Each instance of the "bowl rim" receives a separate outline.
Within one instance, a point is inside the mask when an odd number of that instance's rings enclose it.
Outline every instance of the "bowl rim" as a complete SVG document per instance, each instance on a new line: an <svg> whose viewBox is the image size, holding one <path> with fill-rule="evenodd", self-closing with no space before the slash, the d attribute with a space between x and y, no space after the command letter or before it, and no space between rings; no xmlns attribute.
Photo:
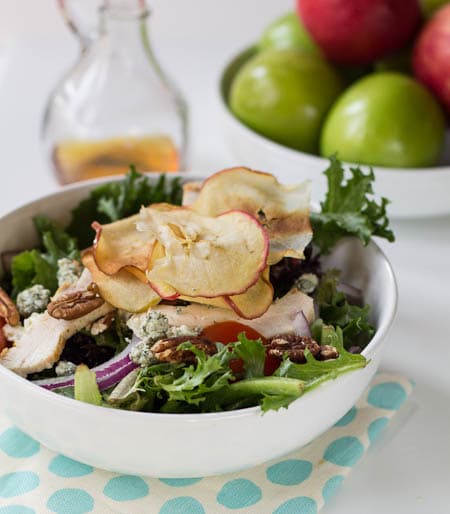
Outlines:
<svg viewBox="0 0 450 514"><path fill-rule="evenodd" d="M203 421L231 419L263 414L259 406L249 407L241 409L208 413L157 413L125 410L93 405L75 400L45 389L22 377L0 364L0 383L4 375L10 380L17 383L17 387L24 387L32 395L42 395L56 406L60 406L70 409L78 409L82 412L94 414L101 413L100 409L113 421L119 416L123 419L127 417L149 422L156 421L178 421L199 423ZM398 284L391 263L379 245L371 239L368 245L380 256L388 273L392 287L391 309L382 316L382 321L375 334L366 347L361 353L370 361L371 356L375 353L385 339L393 323L396 314L398 303ZM87 187L91 188L109 182L122 180L123 176L119 175L90 179L64 186L58 190L25 203L5 214L0 217L0 224L6 220L15 217L19 212L27 209L39 202L51 203L56 197L63 197L70 192L82 190ZM195 179L195 175L174 173L167 176L172 177L189 178ZM326 381L309 394L320 390L321 388L333 386L333 381ZM151 172L146 175L156 178L163 173ZM302 395L293 404L302 400ZM347 376L343 374L338 379Z"/></svg>
<svg viewBox="0 0 450 514"><path fill-rule="evenodd" d="M232 112L225 97L225 80L227 74L236 61L257 48L255 44L244 48L226 61L225 65L221 67L216 83L219 100L219 104L223 114L237 127L256 142L266 144L272 152L284 153L291 158L297 158L310 159L311 161L323 163L325 167L329 164L328 158L294 149L272 140L250 128L242 122ZM392 175L393 172L399 172L403 174L407 172L418 174L426 173L427 176L433 175L439 175L445 173L450 173L450 163L442 165L430 167L390 167L342 161L345 166L362 166L374 169L377 172ZM449 137L450 133L450 129L446 129L445 137Z"/></svg>

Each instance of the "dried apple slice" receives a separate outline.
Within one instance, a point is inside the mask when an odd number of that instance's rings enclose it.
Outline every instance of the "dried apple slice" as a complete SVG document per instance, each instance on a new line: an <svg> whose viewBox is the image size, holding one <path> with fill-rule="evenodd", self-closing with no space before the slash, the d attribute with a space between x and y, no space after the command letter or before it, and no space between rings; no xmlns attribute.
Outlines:
<svg viewBox="0 0 450 514"><path fill-rule="evenodd" d="M309 219L310 191L310 183L306 182L296 185L285 186L279 183L273 175L240 167L224 170L213 175L206 180L191 207L197 212L204 215L216 216L231 210L238 209L248 213L258 219L268 232L270 241L270 251L268 263L274 264L284 257L290 257L303 258L303 250L313 237ZM193 199L191 194L189 201Z"/></svg>
<svg viewBox="0 0 450 514"><path fill-rule="evenodd" d="M267 263L268 247L267 233L255 218L241 211L232 211L215 218L201 215L189 209L181 207L174 210L163 212L152 207L141 209L141 220L137 225L138 230L153 234L164 249L164 254L156 258L152 255L147 277L152 286L162 297L167 298L167 292L174 291L184 296L209 298L243 293L256 282Z"/></svg>
<svg viewBox="0 0 450 514"><path fill-rule="evenodd" d="M150 256L155 240L149 233L140 232L136 230L136 224L139 219L139 214L109 224L101 225L95 222L93 226L97 234L94 243L94 258L99 269L105 274L112 275L124 268L132 267L145 272L148 266Z"/></svg>
<svg viewBox="0 0 450 514"><path fill-rule="evenodd" d="M93 279L97 286L102 297L109 303L115 307L131 312L141 312L158 304L161 299L148 284L144 284L132 274L123 269L112 275L108 275L102 272L97 265L92 250L89 249L83 252L82 259L83 264L90 272Z"/></svg>
<svg viewBox="0 0 450 514"><path fill-rule="evenodd" d="M196 182L188 182L182 185L183 189L182 204L184 206L190 206L196 200L201 189L203 184L203 182L194 181Z"/></svg>
<svg viewBox="0 0 450 514"><path fill-rule="evenodd" d="M247 319L254 319L263 315L268 309L272 303L274 290L269 280L269 267L267 267L257 282L245 292L239 295L229 296L225 297L224 299L230 306L238 316Z"/></svg>
<svg viewBox="0 0 450 514"><path fill-rule="evenodd" d="M181 295L178 299L187 301L191 303L195 303L208 306L222 308L231 310L232 308L228 301L227 303L226 297L205 298L203 297L193 297L185 296Z"/></svg>

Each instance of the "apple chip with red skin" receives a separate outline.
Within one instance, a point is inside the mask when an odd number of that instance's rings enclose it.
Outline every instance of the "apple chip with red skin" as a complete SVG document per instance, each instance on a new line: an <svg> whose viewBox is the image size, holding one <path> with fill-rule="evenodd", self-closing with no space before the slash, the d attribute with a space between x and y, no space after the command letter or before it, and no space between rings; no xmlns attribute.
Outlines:
<svg viewBox="0 0 450 514"><path fill-rule="evenodd" d="M108 275L102 272L98 267L94 258L93 250L89 249L83 252L82 257L82 264L89 270L102 298L110 304L117 308L130 312L141 312L158 304L161 299L149 285L142 282L134 275L123 269L112 275Z"/></svg>
<svg viewBox="0 0 450 514"><path fill-rule="evenodd" d="M195 199L192 193L199 187L193 188L185 187L189 192L189 199L192 209L201 214L211 216L217 216L228 211L236 209L244 211L259 220L268 233L270 242L270 250L268 264L274 264L284 257L304 258L303 251L305 247L312 239L312 231L309 219L310 191L310 183L306 182L296 185L281 185L274 176L270 174L251 170L247 168L238 167L224 170L217 173L205 180Z"/></svg>
<svg viewBox="0 0 450 514"><path fill-rule="evenodd" d="M216 217L205 216L183 207L165 211L152 206L141 210L137 230L147 234L159 241L155 248L162 247L157 258L151 257L147 277L154 290L163 298L172 298L176 295L210 298L242 294L256 283L267 264L268 248L269 244L266 231L255 218L242 211L231 211Z"/></svg>
<svg viewBox="0 0 450 514"><path fill-rule="evenodd" d="M140 281L147 282L145 275L156 239L150 234L141 232L136 229L136 225L141 215L137 214L108 224L102 225L95 221L92 225L96 232L94 244L94 258L99 269L105 274L112 275L123 269L127 270L134 274ZM179 208L176 206L165 203L154 204L153 208L165 211Z"/></svg>
<svg viewBox="0 0 450 514"><path fill-rule="evenodd" d="M143 272L146 271L155 240L149 234L145 234L136 230L136 224L139 219L139 214L108 224L102 225L98 223L93 223L93 227L96 231L96 237L94 243L94 258L99 269L104 273L111 276L124 268L132 267Z"/></svg>
<svg viewBox="0 0 450 514"><path fill-rule="evenodd" d="M257 282L246 291L240 295L228 296L224 296L211 298L180 296L179 299L195 303L232 310L241 317L247 319L254 319L259 317L265 313L272 303L273 299L273 288L269 280L269 266L263 272Z"/></svg>

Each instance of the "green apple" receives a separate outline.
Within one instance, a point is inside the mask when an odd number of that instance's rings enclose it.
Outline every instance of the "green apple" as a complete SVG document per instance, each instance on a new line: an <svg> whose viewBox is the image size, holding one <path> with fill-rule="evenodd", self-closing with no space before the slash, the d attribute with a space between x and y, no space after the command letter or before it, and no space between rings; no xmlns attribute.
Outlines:
<svg viewBox="0 0 450 514"><path fill-rule="evenodd" d="M268 138L290 147L307 152L317 152L322 123L328 110L343 88L343 81L331 65L320 59L294 49L268 50L257 54L245 63L236 75L231 86L229 101L232 112L246 125Z"/></svg>
<svg viewBox="0 0 450 514"><path fill-rule="evenodd" d="M400 73L385 72L371 74L360 80L344 92L331 109L324 124L321 137L321 155L326 156L336 153L340 159L351 162L390 167L417 167L430 166L435 164L441 152L444 140L445 122L443 112L434 97L420 84L413 79Z"/></svg>
<svg viewBox="0 0 450 514"><path fill-rule="evenodd" d="M275 49L296 48L310 54L320 56L321 52L311 37L295 12L290 12L277 19L268 26L264 31L260 39L258 46L260 50Z"/></svg>

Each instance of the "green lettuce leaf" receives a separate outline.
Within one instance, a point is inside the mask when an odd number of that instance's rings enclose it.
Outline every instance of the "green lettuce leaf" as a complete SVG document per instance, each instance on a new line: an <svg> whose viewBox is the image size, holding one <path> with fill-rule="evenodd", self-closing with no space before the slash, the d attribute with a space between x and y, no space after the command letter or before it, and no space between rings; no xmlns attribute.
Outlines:
<svg viewBox="0 0 450 514"><path fill-rule="evenodd" d="M150 389L158 388L167 393L169 402L178 402L180 401L197 406L205 400L208 394L226 386L233 376L228 364L230 360L230 353L227 348L222 345L218 353L212 356L207 355L189 342L180 345L179 348L192 351L195 355L197 360L195 365L191 365L180 368L178 365L168 373L152 376L152 380L153 384L146 384L141 380L141 385ZM149 378L148 370L144 374Z"/></svg>
<svg viewBox="0 0 450 514"><path fill-rule="evenodd" d="M11 267L12 297L15 298L19 292L36 284L40 284L54 293L58 285L54 268L42 255L37 249L28 251L22 252L12 259Z"/></svg>
<svg viewBox="0 0 450 514"><path fill-rule="evenodd" d="M13 288L12 294L15 298L19 292L39 283L54 293L58 287L57 274L57 263L58 259L65 257L72 259L79 259L79 253L75 239L71 237L55 223L44 216L36 216L33 220L40 239L40 246L42 250L35 249L22 252L12 259L11 268L11 280Z"/></svg>
<svg viewBox="0 0 450 514"><path fill-rule="evenodd" d="M344 373L358 369L363 368L367 365L367 361L363 355L350 353L345 350L343 342L343 334L340 327L335 328L329 325L325 325L320 319L314 327L313 336L320 344L328 344L333 346L339 351L339 356L337 359L321 361L315 359L309 351L305 350L306 363L301 364L293 363L289 358L285 358L278 369L274 374L275 376L292 378L306 382L305 391L309 390L324 382L335 378Z"/></svg>
<svg viewBox="0 0 450 514"><path fill-rule="evenodd" d="M341 328L343 332L343 336L346 348L353 346L359 346L363 349L374 335L375 329L369 320L370 305L361 306L350 304L347 299L345 294L337 289L339 281L340 271L335 269L329 269L321 278L317 289L315 298L319 312L319 316L325 324Z"/></svg>
<svg viewBox="0 0 450 514"><path fill-rule="evenodd" d="M234 409L260 405L263 412L273 409L277 410L288 405L303 394L305 387L305 382L294 377L265 376L242 380L228 384L224 387L208 396L203 406L204 411L211 411L232 410Z"/></svg>
<svg viewBox="0 0 450 514"><path fill-rule="evenodd" d="M381 198L379 205L373 197L372 183L376 180L372 169L368 174L364 174L359 167L352 167L348 170L352 176L346 181L343 165L334 155L330 160L330 166L325 172L328 183L328 189L325 199L321 204L321 212L312 212L310 216L313 232L313 242L323 254L329 253L338 241L345 236L352 235L357 237L366 245L370 240L371 236L378 236L393 242L395 238L393 233L389 226L389 221L386 214L386 207L389 202L386 198Z"/></svg>
<svg viewBox="0 0 450 514"><path fill-rule="evenodd" d="M243 332L238 335L238 342L228 345L228 347L232 352L233 358L240 359L242 360L244 372L244 378L264 377L265 348L261 340L249 340Z"/></svg>

